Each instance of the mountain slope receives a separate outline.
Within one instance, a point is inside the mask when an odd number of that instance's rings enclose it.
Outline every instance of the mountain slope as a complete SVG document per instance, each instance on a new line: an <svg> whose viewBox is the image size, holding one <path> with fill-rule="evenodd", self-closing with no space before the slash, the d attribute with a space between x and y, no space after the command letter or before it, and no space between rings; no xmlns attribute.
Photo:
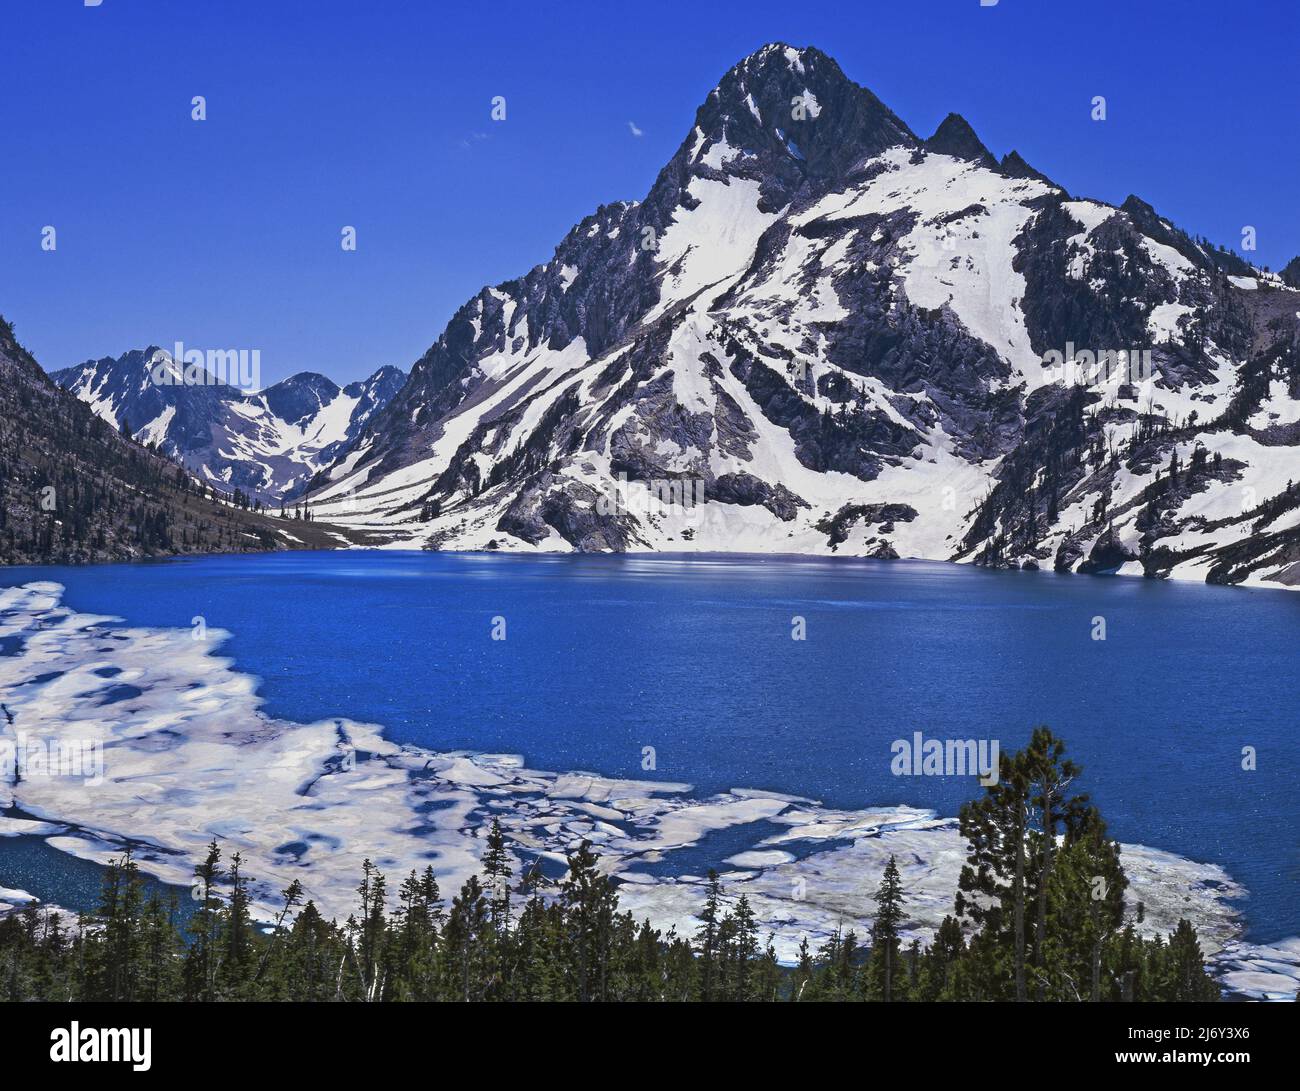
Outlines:
<svg viewBox="0 0 1300 1091"><path fill-rule="evenodd" d="M569 232L551 259L522 278L483 290L458 311L401 391L310 489L321 517L366 529L394 543L441 548L749 550L922 557L1223 580L1293 578L1297 521L1288 482L1300 430L1295 354L1300 293L1232 255L1191 239L1135 197L1118 208L1072 197L1012 151L997 162L964 120L952 114L926 142L820 51L772 44L737 64L703 102L691 131L642 202L605 205ZM1135 364L1134 382L1089 374L1080 384L1054 365L1080 351Z"/></svg>
<svg viewBox="0 0 1300 1091"><path fill-rule="evenodd" d="M0 563L71 564L198 553L235 552L340 544L339 536L320 525L268 518L218 501L178 466L119 434L82 402L54 384L14 338L12 327L0 318Z"/></svg>
<svg viewBox="0 0 1300 1091"><path fill-rule="evenodd" d="M372 415L393 397L405 381L405 373L394 367L383 367L367 379L341 388L323 375L304 371L256 393L245 393L224 383L155 383L154 363L170 366L155 346L53 372L52 379L91 405L97 414L118 429L126 421L134 437L147 444L157 443L162 452L186 465L202 480L273 503L294 499L308 480L356 438Z"/></svg>

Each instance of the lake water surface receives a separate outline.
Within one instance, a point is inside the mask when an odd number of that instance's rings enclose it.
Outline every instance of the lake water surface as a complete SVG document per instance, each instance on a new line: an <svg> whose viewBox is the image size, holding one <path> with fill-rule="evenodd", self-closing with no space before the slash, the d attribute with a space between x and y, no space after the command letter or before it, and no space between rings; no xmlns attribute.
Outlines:
<svg viewBox="0 0 1300 1091"><path fill-rule="evenodd" d="M1246 888L1247 937L1260 943L1300 934L1300 677L1295 668L1300 622L1300 594L1126 579L995 572L935 563L736 556L531 556L382 552L324 552L212 558L109 567L0 569L0 586L45 579L65 584L67 606L147 626L190 627L196 618L233 634L222 652L259 679L269 713L302 722L338 714L383 725L392 738L433 748L521 753L531 767L693 783L702 793L744 786L788 792L843 807L907 803L951 814L979 789L971 778L896 777L890 772L891 742L912 737L998 739L1004 752L1023 746L1034 724L1047 724L1064 737L1115 837L1223 865ZM0 841L0 886L19 886L31 859ZM1258 752L1256 771L1241 768L1246 745ZM791 639L794 617L806 619L806 640ZM656 770L642 769L644 747L654 747ZM492 640L495 619L504 619L506 640ZM1106 640L1092 639L1103 617Z"/></svg>

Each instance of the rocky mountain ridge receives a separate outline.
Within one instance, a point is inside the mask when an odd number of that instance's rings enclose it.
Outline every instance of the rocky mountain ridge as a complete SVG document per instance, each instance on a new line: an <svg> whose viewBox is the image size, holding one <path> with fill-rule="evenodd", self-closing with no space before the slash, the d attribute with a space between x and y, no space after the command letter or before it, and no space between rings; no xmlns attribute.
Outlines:
<svg viewBox="0 0 1300 1091"><path fill-rule="evenodd" d="M225 495L195 480L184 468L122 434L95 413L91 407L54 383L16 339L12 326L0 318L0 564L64 564L132 560L188 554L247 552L346 544L346 538L318 525L273 518L240 507Z"/></svg>
<svg viewBox="0 0 1300 1091"><path fill-rule="evenodd" d="M689 131L642 201L605 204L570 230L547 262L467 300L386 405L376 408L307 488L318 516L388 545L449 549L747 551L934 558L1000 566L1290 584L1300 571L1300 495L1292 481L1300 439L1299 294L1292 265L1277 276L1180 229L1135 195L1118 206L1073 196L1011 149L997 159L960 115L950 115L925 140L820 50L772 43L736 64L704 99Z"/></svg>
<svg viewBox="0 0 1300 1091"><path fill-rule="evenodd" d="M124 423L134 437L178 461L203 480L227 491L236 489L269 505L295 501L311 477L334 459L358 435L373 414L387 404L405 382L405 373L392 366L381 368L366 379L341 387L322 374L304 371L254 393L240 389L205 368L197 373L155 346L58 370L51 378L92 406L97 414L120 430Z"/></svg>

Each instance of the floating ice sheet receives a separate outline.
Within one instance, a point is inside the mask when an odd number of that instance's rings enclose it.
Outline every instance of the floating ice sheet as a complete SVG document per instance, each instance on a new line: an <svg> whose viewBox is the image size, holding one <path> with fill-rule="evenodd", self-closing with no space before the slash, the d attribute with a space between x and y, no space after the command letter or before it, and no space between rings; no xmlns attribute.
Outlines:
<svg viewBox="0 0 1300 1091"><path fill-rule="evenodd" d="M264 713L254 680L214 653L222 634L195 641L192 631L125 627L63 607L58 584L34 583L0 591L0 639L18 637L20 652L0 658L0 684L15 722L0 725L0 737L55 745L70 738L102 745L102 777L30 775L0 782L0 836L40 836L57 849L101 864L131 842L143 870L164 881L188 887L195 863L213 838L242 856L260 914L271 915L279 892L296 878L326 916L346 917L365 858L394 878L431 865L448 896L477 868L487 829L496 817L510 840L517 871L537 858L557 862L584 840L591 841L606 871L620 879L622 905L661 928L693 934L702 897L699 852L673 874L673 857L720 829L750 830L751 841L716 863L732 896L746 892L764 933L771 931L780 958L791 961L803 936L814 948L838 928L869 932L874 894L889 856L896 856L907 895L906 934L926 941L951 907L965 849L955 821L910 806L836 810L799 797L742 789L707 798L694 797L688 785L529 770L520 755L440 753L387 740L378 727L341 718L300 725ZM1220 868L1135 844L1121 846L1132 899L1146 905L1145 933L1170 932L1180 916L1193 921L1228 988L1261 999L1294 996L1300 972L1300 939L1257 948L1242 943L1233 901L1246 893ZM132 686L131 696L105 704L104 690ZM22 892L0 891L0 901L13 908Z"/></svg>

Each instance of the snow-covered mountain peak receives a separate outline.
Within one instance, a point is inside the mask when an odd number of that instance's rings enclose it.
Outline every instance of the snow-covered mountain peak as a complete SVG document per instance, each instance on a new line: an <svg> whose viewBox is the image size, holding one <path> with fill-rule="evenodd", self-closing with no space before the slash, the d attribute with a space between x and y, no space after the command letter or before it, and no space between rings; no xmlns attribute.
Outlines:
<svg viewBox="0 0 1300 1091"><path fill-rule="evenodd" d="M319 470L308 489L318 517L363 531L369 541L440 548L739 550L920 557L1222 580L1273 578L1300 582L1300 490L1289 484L1300 439L1300 300L1294 268L1275 276L1184 232L1138 197L1118 207L1071 195L1012 150L998 161L961 116L949 115L926 142L821 51L771 43L733 66L704 98L685 139L640 201L604 204L565 235L550 257L518 278L480 290L459 309L384 408L342 410L353 388L337 393L296 376L290 415L264 436L243 398L245 446L228 453L257 463L255 451L308 451ZM1089 370L1097 363L1138 366L1136 378ZM353 439L330 447L344 415Z"/></svg>
<svg viewBox="0 0 1300 1091"><path fill-rule="evenodd" d="M317 415L341 394L340 387L326 376L313 372L301 372L266 388L255 395L273 414L283 420L300 426Z"/></svg>
<svg viewBox="0 0 1300 1091"><path fill-rule="evenodd" d="M343 389L327 377L316 372L302 372L250 394L209 377L194 383L167 353L153 346L54 372L51 378L92 406L99 416L184 463L201 478L227 489L239 489L270 504L293 497L322 466L329 464L403 385L406 373L390 365Z"/></svg>
<svg viewBox="0 0 1300 1091"><path fill-rule="evenodd" d="M709 172L757 179L763 185L766 208L784 206L803 188L841 178L857 164L896 144L915 145L916 139L910 128L870 92L851 81L832 58L812 47L799 48L771 42L732 67L701 104L692 129L673 164L709 176Z"/></svg>

